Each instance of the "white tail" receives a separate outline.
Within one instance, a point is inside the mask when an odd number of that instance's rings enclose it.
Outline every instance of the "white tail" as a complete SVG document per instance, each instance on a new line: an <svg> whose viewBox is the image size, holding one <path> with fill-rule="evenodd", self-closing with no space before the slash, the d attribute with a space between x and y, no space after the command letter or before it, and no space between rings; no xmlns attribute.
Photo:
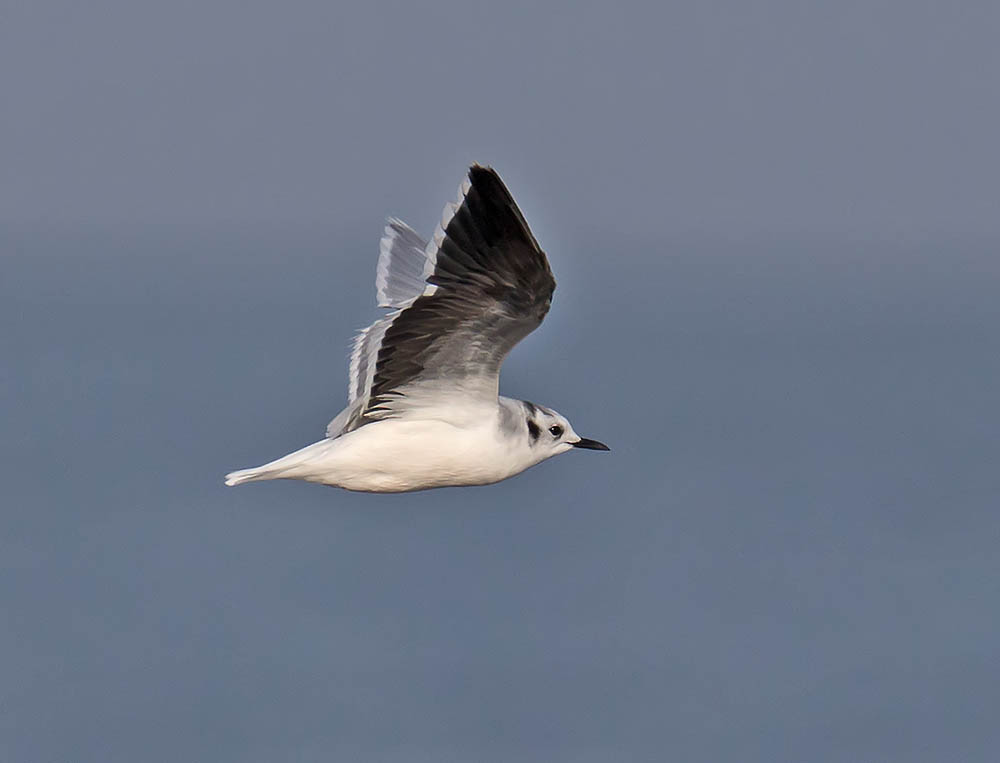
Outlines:
<svg viewBox="0 0 1000 763"><path fill-rule="evenodd" d="M327 451L330 444L330 440L322 440L285 456L258 467L234 471L225 476L225 483L228 487L250 482L287 478L300 479L306 478L311 473L308 464L311 460Z"/></svg>
<svg viewBox="0 0 1000 763"><path fill-rule="evenodd" d="M225 476L225 484L228 486L234 486L249 482L271 479L275 478L271 473L261 468L251 468L235 471L230 473Z"/></svg>

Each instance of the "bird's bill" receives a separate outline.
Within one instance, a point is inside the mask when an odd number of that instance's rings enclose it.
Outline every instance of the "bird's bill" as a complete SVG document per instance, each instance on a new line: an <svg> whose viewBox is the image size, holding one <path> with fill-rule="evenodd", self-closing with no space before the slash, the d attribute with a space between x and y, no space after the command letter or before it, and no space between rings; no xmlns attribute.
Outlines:
<svg viewBox="0 0 1000 763"><path fill-rule="evenodd" d="M603 451L610 451L610 449L607 445L595 440L587 438L582 438L571 445L576 448Z"/></svg>

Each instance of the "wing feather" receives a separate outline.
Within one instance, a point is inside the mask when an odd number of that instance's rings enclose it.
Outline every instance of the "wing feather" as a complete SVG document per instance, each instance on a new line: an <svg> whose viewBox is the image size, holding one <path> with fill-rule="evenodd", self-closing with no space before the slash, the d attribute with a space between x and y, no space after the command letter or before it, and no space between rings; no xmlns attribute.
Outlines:
<svg viewBox="0 0 1000 763"><path fill-rule="evenodd" d="M380 307L397 308L403 307L423 292L427 285L426 279L433 272L436 249L429 249L427 243L410 227L396 218L389 218L381 240L376 279L377 300Z"/></svg>
<svg viewBox="0 0 1000 763"><path fill-rule="evenodd" d="M381 244L377 281L379 304L397 309L358 334L351 358L349 406L332 422L327 436L335 436L372 421L391 416L405 415L420 390L430 387L446 391L447 396L465 395L482 402L496 402L500 366L511 349L540 324L548 310L555 284L549 264L507 188L494 170L474 164L461 186L458 202L447 204L430 244L423 246L418 235L399 221L390 220Z"/></svg>

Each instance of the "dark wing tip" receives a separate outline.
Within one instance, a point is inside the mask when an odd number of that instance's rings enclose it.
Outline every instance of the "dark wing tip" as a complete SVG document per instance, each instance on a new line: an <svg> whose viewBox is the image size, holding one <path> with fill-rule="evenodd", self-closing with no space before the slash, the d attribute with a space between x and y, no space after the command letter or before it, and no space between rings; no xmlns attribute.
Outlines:
<svg viewBox="0 0 1000 763"><path fill-rule="evenodd" d="M469 167L468 174L469 181L474 184L479 183L493 182L503 186L503 182L496 170L491 165L482 165L478 163L474 163Z"/></svg>
<svg viewBox="0 0 1000 763"><path fill-rule="evenodd" d="M513 243L519 241L525 244L544 260L544 255L511 193L494 168L474 163L468 168L467 185L463 186L464 206L467 216L465 222L471 223L480 229L486 240L492 243L506 240Z"/></svg>
<svg viewBox="0 0 1000 763"><path fill-rule="evenodd" d="M485 197L491 199L496 204L510 208L534 243L534 238L530 235L530 230L508 188L495 169L489 166L483 166L476 163L469 168L468 177L470 185Z"/></svg>
<svg viewBox="0 0 1000 763"><path fill-rule="evenodd" d="M492 227L496 234L495 243L502 241L508 246L512 264L517 261L522 278L521 285L533 293L537 305L540 309L539 320L546 314L555 286L555 282L545 254L539 245L511 193L494 168L477 164L471 166L468 175L470 186L467 196L468 208L483 231Z"/></svg>

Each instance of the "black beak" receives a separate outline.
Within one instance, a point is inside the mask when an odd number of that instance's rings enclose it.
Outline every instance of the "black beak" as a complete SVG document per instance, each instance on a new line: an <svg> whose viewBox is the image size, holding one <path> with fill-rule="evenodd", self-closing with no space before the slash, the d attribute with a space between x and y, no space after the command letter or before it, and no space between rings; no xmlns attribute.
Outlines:
<svg viewBox="0 0 1000 763"><path fill-rule="evenodd" d="M595 440L586 438L582 438L576 442L572 443L573 447L584 449L603 451L610 451L610 449L607 445Z"/></svg>

